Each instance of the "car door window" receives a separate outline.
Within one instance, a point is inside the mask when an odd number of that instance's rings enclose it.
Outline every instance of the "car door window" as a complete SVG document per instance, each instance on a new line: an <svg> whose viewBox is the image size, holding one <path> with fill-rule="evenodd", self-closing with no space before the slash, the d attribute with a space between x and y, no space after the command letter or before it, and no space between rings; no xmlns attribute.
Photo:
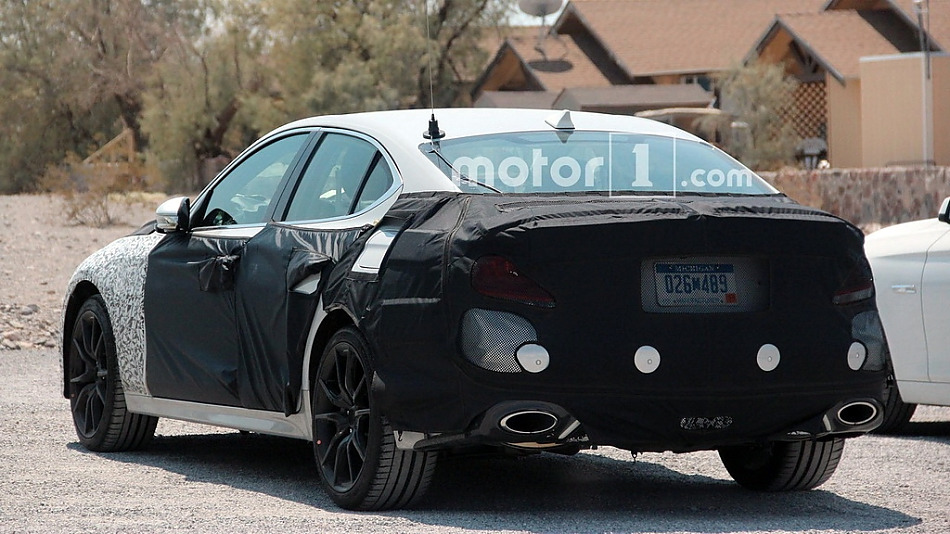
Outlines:
<svg viewBox="0 0 950 534"><path fill-rule="evenodd" d="M206 205L200 226L215 226L241 224L256 224L264 222L271 202L276 198L280 184L307 138L309 134L303 133L281 138L263 147L245 159L229 172L213 189Z"/></svg>
<svg viewBox="0 0 950 534"><path fill-rule="evenodd" d="M292 221L318 220L344 216L366 208L381 197L391 186L393 178L388 165L374 145L364 139L337 133L327 133L320 143L304 172L300 182L290 201L285 220Z"/></svg>
<svg viewBox="0 0 950 534"><path fill-rule="evenodd" d="M392 173L386 160L378 152L372 168L372 169L362 189L359 194L358 199L355 205L354 212L359 212L368 208L380 198L389 190L394 181Z"/></svg>

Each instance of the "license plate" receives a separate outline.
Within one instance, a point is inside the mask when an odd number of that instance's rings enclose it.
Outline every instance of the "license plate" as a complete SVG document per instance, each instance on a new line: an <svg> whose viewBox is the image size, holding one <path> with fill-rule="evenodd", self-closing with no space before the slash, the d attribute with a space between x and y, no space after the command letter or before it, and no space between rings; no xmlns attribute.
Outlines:
<svg viewBox="0 0 950 534"><path fill-rule="evenodd" d="M734 264L728 263L678 263L656 262L654 271L658 306L666 307L687 306L737 306L739 302Z"/></svg>

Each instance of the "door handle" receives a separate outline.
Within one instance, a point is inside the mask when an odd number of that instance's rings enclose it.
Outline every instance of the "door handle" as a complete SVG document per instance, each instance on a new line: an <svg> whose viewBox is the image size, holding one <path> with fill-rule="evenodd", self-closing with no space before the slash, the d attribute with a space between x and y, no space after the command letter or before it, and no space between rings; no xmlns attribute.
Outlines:
<svg viewBox="0 0 950 534"><path fill-rule="evenodd" d="M892 285L891 288L895 293L902 294L917 294L917 286L914 284L899 284L897 285Z"/></svg>

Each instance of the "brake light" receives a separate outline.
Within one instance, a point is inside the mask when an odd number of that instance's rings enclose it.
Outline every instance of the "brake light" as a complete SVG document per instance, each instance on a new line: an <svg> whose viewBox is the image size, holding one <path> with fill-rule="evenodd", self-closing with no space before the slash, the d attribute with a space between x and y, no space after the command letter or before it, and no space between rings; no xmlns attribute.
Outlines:
<svg viewBox="0 0 950 534"><path fill-rule="evenodd" d="M555 301L552 295L534 281L520 273L515 265L503 257L494 255L481 257L474 264L471 274L471 284L476 291L487 296L521 303L538 307L551 308L555 307Z"/></svg>
<svg viewBox="0 0 950 534"><path fill-rule="evenodd" d="M851 271L848 276L835 293L833 297L833 303L836 305L847 305L868 299L874 296L874 289L872 272L867 260L863 258Z"/></svg>

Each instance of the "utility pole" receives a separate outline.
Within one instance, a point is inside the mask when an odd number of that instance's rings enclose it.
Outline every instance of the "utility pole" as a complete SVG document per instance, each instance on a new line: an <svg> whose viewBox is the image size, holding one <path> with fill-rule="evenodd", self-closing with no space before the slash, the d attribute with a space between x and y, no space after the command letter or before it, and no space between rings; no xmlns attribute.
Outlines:
<svg viewBox="0 0 950 534"><path fill-rule="evenodd" d="M929 28L929 0L914 0L914 8L917 15L922 63L922 144L923 162L925 166L931 165L934 160L932 107L932 80L929 38L928 32Z"/></svg>

